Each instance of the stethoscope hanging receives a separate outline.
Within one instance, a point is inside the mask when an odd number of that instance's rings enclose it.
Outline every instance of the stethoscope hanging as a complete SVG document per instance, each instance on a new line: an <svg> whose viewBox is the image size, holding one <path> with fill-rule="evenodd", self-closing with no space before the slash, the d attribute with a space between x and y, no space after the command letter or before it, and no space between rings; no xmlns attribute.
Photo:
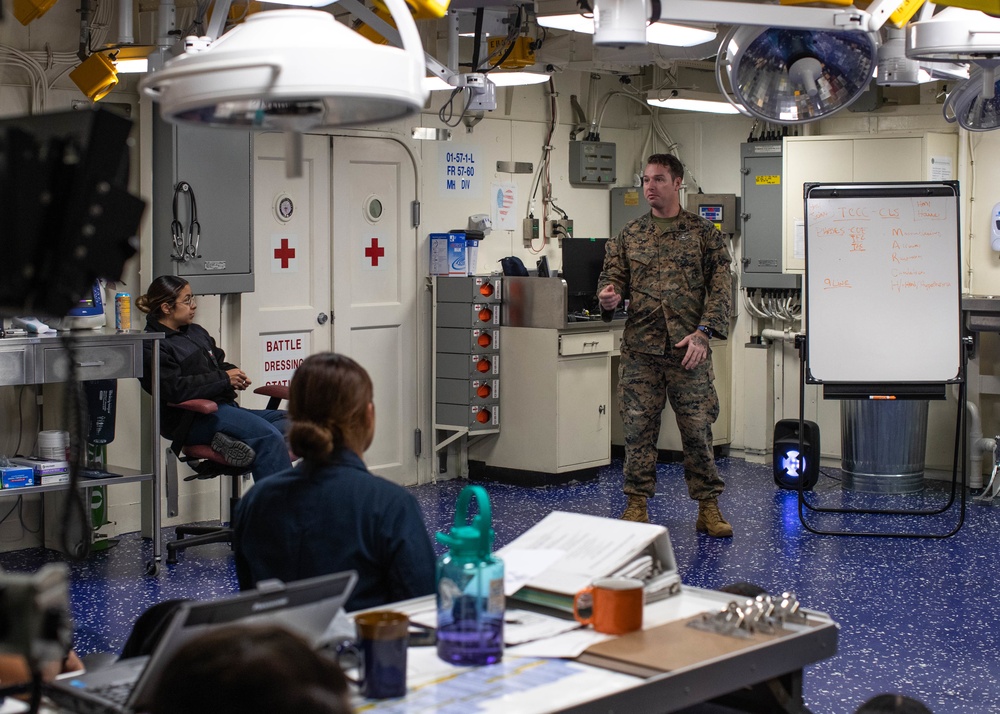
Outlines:
<svg viewBox="0 0 1000 714"><path fill-rule="evenodd" d="M173 248L171 259L181 262L185 262L191 259L201 257L199 252L200 232L200 225L198 221L196 200L193 189L187 181L180 181L175 185L173 199L173 219L171 225ZM179 195L184 195L188 196L189 221L186 233L179 219Z"/></svg>

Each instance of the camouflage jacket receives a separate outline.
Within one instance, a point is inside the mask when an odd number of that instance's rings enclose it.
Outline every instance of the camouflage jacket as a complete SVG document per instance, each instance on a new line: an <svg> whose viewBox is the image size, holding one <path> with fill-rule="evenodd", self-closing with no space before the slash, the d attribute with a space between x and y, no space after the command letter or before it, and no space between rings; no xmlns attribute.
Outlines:
<svg viewBox="0 0 1000 714"><path fill-rule="evenodd" d="M610 283L622 295L631 299L623 339L626 346L635 351L650 354L663 354L666 344L674 345L701 325L711 328L718 337L725 339L728 334L732 303L731 257L723 236L709 221L682 209L674 226L661 234L650 213L629 222L616 237L607 242L605 261L598 285L598 292Z"/></svg>

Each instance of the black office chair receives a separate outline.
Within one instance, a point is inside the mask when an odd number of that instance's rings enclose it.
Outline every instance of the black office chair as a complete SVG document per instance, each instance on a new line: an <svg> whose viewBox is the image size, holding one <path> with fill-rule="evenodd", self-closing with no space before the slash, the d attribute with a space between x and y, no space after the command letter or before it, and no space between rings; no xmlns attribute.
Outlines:
<svg viewBox="0 0 1000 714"><path fill-rule="evenodd" d="M184 443L196 416L215 412L218 408L217 402L205 399L193 399L181 403L168 405L185 411L184 417L176 429L167 454L168 507L171 501L170 487L175 487L177 480L177 462L186 464L195 472L183 480L209 479L228 475L231 479L230 518L234 512L240 494L240 479L250 471L250 467L235 467L226 462L224 456L207 445L189 445ZM212 543L227 542L232 544L233 530L231 525L220 524L211 526L183 525L175 527L176 540L166 542L168 564L177 564L177 551L195 546ZM277 409L281 402L288 397L288 385L267 385L257 388L253 392L269 397L266 409ZM170 515L177 515L175 505ZM176 492L172 497L176 503Z"/></svg>

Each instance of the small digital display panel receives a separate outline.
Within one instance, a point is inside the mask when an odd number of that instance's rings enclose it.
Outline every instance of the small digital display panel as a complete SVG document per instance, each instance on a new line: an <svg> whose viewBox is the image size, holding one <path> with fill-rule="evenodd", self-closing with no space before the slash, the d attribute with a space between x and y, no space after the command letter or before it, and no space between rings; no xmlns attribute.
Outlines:
<svg viewBox="0 0 1000 714"><path fill-rule="evenodd" d="M721 224L724 217L723 205L698 205L698 212L700 216L716 224Z"/></svg>

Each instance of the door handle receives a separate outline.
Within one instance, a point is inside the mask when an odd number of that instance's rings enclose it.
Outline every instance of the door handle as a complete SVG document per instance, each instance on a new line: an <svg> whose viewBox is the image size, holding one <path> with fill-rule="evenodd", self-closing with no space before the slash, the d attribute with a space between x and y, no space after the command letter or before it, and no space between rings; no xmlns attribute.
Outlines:
<svg viewBox="0 0 1000 714"><path fill-rule="evenodd" d="M317 317L317 323L320 325L325 325L329 318L326 313L321 312Z"/></svg>

